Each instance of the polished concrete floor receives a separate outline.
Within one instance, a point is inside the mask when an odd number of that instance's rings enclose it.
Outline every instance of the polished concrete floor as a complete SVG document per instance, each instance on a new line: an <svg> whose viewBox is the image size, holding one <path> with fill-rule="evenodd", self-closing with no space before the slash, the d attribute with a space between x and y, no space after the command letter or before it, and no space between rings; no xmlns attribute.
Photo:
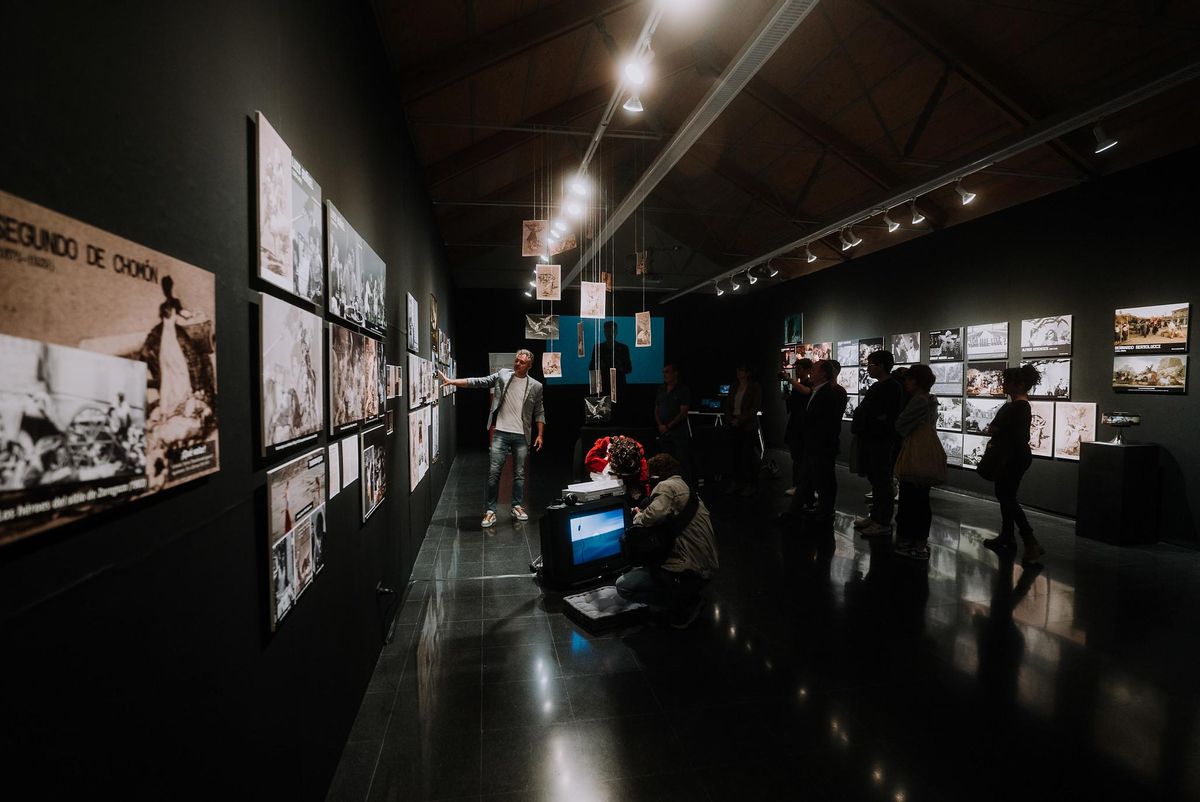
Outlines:
<svg viewBox="0 0 1200 802"><path fill-rule="evenodd" d="M781 482L764 482L756 498L711 498L723 568L706 593L712 603L689 631L639 627L596 638L563 617L559 595L543 592L528 575L528 563L539 552L536 523L514 525L503 508L496 529L480 531L484 454L465 454L456 463L427 537L391 643L385 646L328 796L329 800L505 799L636 800L1121 800L1200 799L1200 553L1166 546L1119 548L1075 538L1071 521L1035 514L1031 519L1049 554L1039 571L1004 562L980 545L998 525L998 508L992 502L935 491L931 562L925 565L893 556L889 544L854 536L850 516L864 509L864 483L840 470L839 514L832 530L777 532L769 522L786 501ZM529 500L533 517L557 489L556 472L536 462Z"/></svg>

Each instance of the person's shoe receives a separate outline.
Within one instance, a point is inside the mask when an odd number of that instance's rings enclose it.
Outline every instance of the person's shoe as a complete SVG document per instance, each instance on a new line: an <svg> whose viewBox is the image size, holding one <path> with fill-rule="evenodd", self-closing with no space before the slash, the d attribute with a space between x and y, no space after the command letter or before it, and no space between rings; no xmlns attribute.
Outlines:
<svg viewBox="0 0 1200 802"><path fill-rule="evenodd" d="M985 539L982 544L986 548L993 551L998 551L1010 549L1015 547L1015 542L1011 537L997 536L997 537Z"/></svg>
<svg viewBox="0 0 1200 802"><path fill-rule="evenodd" d="M481 522L481 526L483 529L494 527L497 521L496 513L490 510L485 513Z"/></svg>
<svg viewBox="0 0 1200 802"><path fill-rule="evenodd" d="M673 611L670 617L670 627L677 629L687 629L690 625L694 623L699 616L704 606L705 602L703 598L699 598L692 604Z"/></svg>
<svg viewBox="0 0 1200 802"><path fill-rule="evenodd" d="M519 521L526 521L530 518L527 513L521 505L514 505L511 510L512 519Z"/></svg>
<svg viewBox="0 0 1200 802"><path fill-rule="evenodd" d="M869 516L856 516L853 521L853 528L858 529L862 529L870 524L872 520Z"/></svg>
<svg viewBox="0 0 1200 802"><path fill-rule="evenodd" d="M892 532L892 527L870 520L866 525L859 530L860 535L867 538L876 537L889 536Z"/></svg>
<svg viewBox="0 0 1200 802"><path fill-rule="evenodd" d="M784 495L790 496L794 496L797 491L797 486L793 486L784 491Z"/></svg>
<svg viewBox="0 0 1200 802"><path fill-rule="evenodd" d="M898 543L894 549L895 554L902 557L918 561L928 561L930 558L930 551L927 542L921 542L905 540Z"/></svg>
<svg viewBox="0 0 1200 802"><path fill-rule="evenodd" d="M1025 545L1022 557L1022 564L1035 564L1039 563L1046 553L1044 548L1035 541Z"/></svg>

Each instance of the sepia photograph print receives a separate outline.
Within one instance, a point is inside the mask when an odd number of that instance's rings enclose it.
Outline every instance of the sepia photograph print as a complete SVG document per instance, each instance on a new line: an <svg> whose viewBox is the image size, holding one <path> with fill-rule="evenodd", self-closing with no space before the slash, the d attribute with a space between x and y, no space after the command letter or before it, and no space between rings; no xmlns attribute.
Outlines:
<svg viewBox="0 0 1200 802"><path fill-rule="evenodd" d="M554 264L548 265L539 265L535 268L536 276L536 300L561 300L561 266Z"/></svg>
<svg viewBox="0 0 1200 802"><path fill-rule="evenodd" d="M815 362L823 360L833 359L833 342L820 342L818 343L806 343L798 347L799 355L804 358L807 358Z"/></svg>
<svg viewBox="0 0 1200 802"><path fill-rule="evenodd" d="M1054 409L1054 401L1030 401L1031 412L1030 447L1032 455L1049 458L1053 457Z"/></svg>
<svg viewBox="0 0 1200 802"><path fill-rule="evenodd" d="M375 383L368 380L369 373L368 364L373 365L373 352L372 362L368 363L365 351L367 337L337 324L329 324L330 347L329 367L330 373L330 425L332 433L336 433L356 423L363 418L368 407L368 396L372 393Z"/></svg>
<svg viewBox="0 0 1200 802"><path fill-rule="evenodd" d="M865 367L867 364L867 358L872 352L883 350L884 346L883 337L873 338L860 339L858 342L858 365Z"/></svg>
<svg viewBox="0 0 1200 802"><path fill-rule="evenodd" d="M951 328L928 332L926 338L927 362L960 362L964 360L963 337L963 328Z"/></svg>
<svg viewBox="0 0 1200 802"><path fill-rule="evenodd" d="M789 370L794 367L797 360L796 346L789 346L781 349L781 369Z"/></svg>
<svg viewBox="0 0 1200 802"><path fill-rule="evenodd" d="M585 330L583 321L581 319L577 324L577 358L584 358L585 352Z"/></svg>
<svg viewBox="0 0 1200 802"><path fill-rule="evenodd" d="M965 434L963 437L963 468L975 471L984 454L990 437L971 434Z"/></svg>
<svg viewBox="0 0 1200 802"><path fill-rule="evenodd" d="M318 448L267 472L268 530L273 592L272 629L276 628L295 600L308 584L314 573L312 519L315 514L321 514L320 526L324 527L323 508L326 496L326 471L325 448Z"/></svg>
<svg viewBox="0 0 1200 802"><path fill-rule="evenodd" d="M639 348L652 346L651 318L649 311L635 313L635 347Z"/></svg>
<svg viewBox="0 0 1200 802"><path fill-rule="evenodd" d="M803 339L803 315L798 313L787 316L784 320L784 324L783 345L797 345L801 343Z"/></svg>
<svg viewBox="0 0 1200 802"><path fill-rule="evenodd" d="M1047 398L1057 400L1069 400L1071 393L1071 359L1053 359L1051 360L1034 360L1029 363L1038 370L1040 377L1039 382L1028 392L1029 398Z"/></svg>
<svg viewBox="0 0 1200 802"><path fill-rule="evenodd" d="M934 363L929 365L935 376L935 384L931 390L932 394L939 396L962 396L964 387L964 363Z"/></svg>
<svg viewBox="0 0 1200 802"><path fill-rule="evenodd" d="M859 374L852 364L842 369L837 376L837 383L846 391L848 395L857 395L859 392Z"/></svg>
<svg viewBox="0 0 1200 802"><path fill-rule="evenodd" d="M409 435L408 439L409 459L410 492L414 491L426 474L429 466L429 450L426 440L427 422L430 418L428 406L409 413Z"/></svg>
<svg viewBox="0 0 1200 802"><path fill-rule="evenodd" d="M361 475L362 519L364 524L385 498L387 486L386 434L384 426L378 425L361 432Z"/></svg>
<svg viewBox="0 0 1200 802"><path fill-rule="evenodd" d="M549 249L549 256L556 256L564 252L577 248L577 240L575 232L564 232L556 242L551 242Z"/></svg>
<svg viewBox="0 0 1200 802"><path fill-rule="evenodd" d="M408 404L410 409L417 408L426 402L423 392L423 380L424 370L421 357L412 353L407 353L407 372Z"/></svg>
<svg viewBox="0 0 1200 802"><path fill-rule="evenodd" d="M543 219L535 219L533 220L524 220L522 224L521 255L525 257L534 257L549 253L546 238L549 232L548 221Z"/></svg>
<svg viewBox="0 0 1200 802"><path fill-rule="evenodd" d="M12 235L0 251L0 334L35 345L8 343L6 357L25 361L0 370L0 485L10 489L0 490L0 542L11 541L213 473L219 469L215 299L215 280L212 273L0 191L0 217ZM70 244L61 251L41 246L41 236ZM139 388L131 386L135 372L143 378Z"/></svg>
<svg viewBox="0 0 1200 802"><path fill-rule="evenodd" d="M968 364L966 374L966 388L965 392L968 397L1004 397L1002 372L1007 368L1007 362L1000 361L992 362L974 362Z"/></svg>
<svg viewBox="0 0 1200 802"><path fill-rule="evenodd" d="M1188 336L1190 309L1190 303L1176 303L1116 310L1114 322L1114 349L1116 353L1185 353L1188 349Z"/></svg>
<svg viewBox="0 0 1200 802"><path fill-rule="evenodd" d="M580 317L587 319L603 319L605 315L605 307L606 299L604 282L597 282L581 281L581 306Z"/></svg>
<svg viewBox="0 0 1200 802"><path fill-rule="evenodd" d="M967 397L963 406L963 432L970 434L986 434L988 427L992 422L1000 409L1006 402L1002 399L978 398Z"/></svg>
<svg viewBox="0 0 1200 802"><path fill-rule="evenodd" d="M260 314L260 407L262 451L264 455L307 438L314 439L324 424L324 397L323 322L320 317L264 293L261 297Z"/></svg>
<svg viewBox="0 0 1200 802"><path fill-rule="evenodd" d="M557 352L544 352L542 356L542 370L544 378L556 378L562 376L561 353Z"/></svg>
<svg viewBox="0 0 1200 802"><path fill-rule="evenodd" d="M938 431L937 434L946 455L948 465L961 467L963 464L963 435L958 433L943 431Z"/></svg>
<svg viewBox="0 0 1200 802"><path fill-rule="evenodd" d="M958 432L963 431L963 400L960 396L939 397L937 399L938 410L937 415L936 428L940 430Z"/></svg>
<svg viewBox="0 0 1200 802"><path fill-rule="evenodd" d="M363 367L365 374L363 382L366 390L365 399L365 405L362 414L365 419L372 419L380 416L386 408L386 391L384 343L368 336L363 338L364 351Z"/></svg>
<svg viewBox="0 0 1200 802"><path fill-rule="evenodd" d="M836 359L844 369L843 372L857 363L858 357L858 345L856 341L852 340L837 341L836 346Z"/></svg>
<svg viewBox="0 0 1200 802"><path fill-rule="evenodd" d="M439 319L438 302L436 296L430 293L430 326L431 338L436 336L436 333L439 329Z"/></svg>
<svg viewBox="0 0 1200 802"><path fill-rule="evenodd" d="M430 420L429 437L430 451L431 455L430 460L431 464L437 462L440 456L440 437L439 406L434 406L430 408Z"/></svg>
<svg viewBox="0 0 1200 802"><path fill-rule="evenodd" d="M857 395L847 395L845 407L843 411L842 420L849 421L853 419L854 412L857 408L861 398Z"/></svg>
<svg viewBox="0 0 1200 802"><path fill-rule="evenodd" d="M890 339L890 347L896 364L913 364L921 361L921 336L919 332L892 335Z"/></svg>
<svg viewBox="0 0 1200 802"><path fill-rule="evenodd" d="M407 339L406 344L407 350L414 352L419 352L419 345L420 321L418 304L416 299L410 294L406 294L407 318Z"/></svg>
<svg viewBox="0 0 1200 802"><path fill-rule="evenodd" d="M1023 358L1070 356L1072 352L1072 315L1060 315L1056 316L1021 320L1021 354Z"/></svg>
<svg viewBox="0 0 1200 802"><path fill-rule="evenodd" d="M1054 457L1061 459L1079 461L1082 443L1095 441L1097 416L1095 403L1057 402L1055 412L1054 433Z"/></svg>
<svg viewBox="0 0 1200 802"><path fill-rule="evenodd" d="M1007 360L1008 354L1008 322L1003 322L967 326L967 357L969 361L990 359L999 360Z"/></svg>
<svg viewBox="0 0 1200 802"><path fill-rule="evenodd" d="M1185 394L1187 389L1187 355L1169 355L1165 356L1143 355L1114 357L1112 386L1115 391L1127 392L1174 394Z"/></svg>
<svg viewBox="0 0 1200 802"><path fill-rule="evenodd" d="M525 339L554 340L559 338L559 316L550 314L526 314L525 319Z"/></svg>

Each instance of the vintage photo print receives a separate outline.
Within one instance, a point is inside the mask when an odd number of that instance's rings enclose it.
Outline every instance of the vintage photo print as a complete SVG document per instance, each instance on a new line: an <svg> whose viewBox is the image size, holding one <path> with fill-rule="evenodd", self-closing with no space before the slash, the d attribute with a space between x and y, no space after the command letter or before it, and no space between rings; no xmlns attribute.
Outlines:
<svg viewBox="0 0 1200 802"><path fill-rule="evenodd" d="M930 393L940 397L945 396L963 396L964 384L964 363L934 363L929 365L935 376L935 383Z"/></svg>
<svg viewBox="0 0 1200 802"><path fill-rule="evenodd" d="M943 431L938 431L937 434L940 441L945 452L948 465L962 467L964 462L963 453L963 435L958 433Z"/></svg>
<svg viewBox="0 0 1200 802"><path fill-rule="evenodd" d="M0 334L11 337L5 358L18 361L0 371L0 486L13 489L0 491L0 543L16 539L212 473L219 469L215 281L212 273L0 191L0 218L12 235L0 251ZM144 379L141 388L133 387L135 373ZM41 247L52 240L62 245Z"/></svg>
<svg viewBox="0 0 1200 802"><path fill-rule="evenodd" d="M937 399L938 410L937 415L936 428L945 431L961 432L963 428L963 400L960 396L939 397Z"/></svg>
<svg viewBox="0 0 1200 802"><path fill-rule="evenodd" d="M434 406L430 408L430 437L429 439L431 456L430 463L437 462L440 456L440 429L439 406Z"/></svg>
<svg viewBox="0 0 1200 802"><path fill-rule="evenodd" d="M521 256L526 257L534 257L549 254L547 239L549 228L548 221L544 219L536 219L532 220L524 220L522 224Z"/></svg>
<svg viewBox="0 0 1200 802"><path fill-rule="evenodd" d="M1079 461L1082 443L1095 441L1097 415L1095 402L1056 402L1054 432L1054 457L1062 459Z"/></svg>
<svg viewBox="0 0 1200 802"><path fill-rule="evenodd" d="M863 366L858 368L858 382L861 394L865 394L869 388L878 381L870 376L867 367ZM851 367L843 370L852 370L855 368Z"/></svg>
<svg viewBox="0 0 1200 802"><path fill-rule="evenodd" d="M1007 362L1000 361L992 362L978 362L968 363L966 374L966 396L971 397L1004 397L1002 372L1007 368Z"/></svg>
<svg viewBox="0 0 1200 802"><path fill-rule="evenodd" d="M857 364L858 358L858 346L857 341L851 340L837 341L836 346L836 359L843 368L843 373L847 372L847 369Z"/></svg>
<svg viewBox="0 0 1200 802"><path fill-rule="evenodd" d="M270 558L271 571L272 605L271 618L273 631L277 629L284 616L290 611L298 594L293 541L290 533L272 543Z"/></svg>
<svg viewBox="0 0 1200 802"><path fill-rule="evenodd" d="M364 524L386 496L387 483L386 436L385 427L380 425L362 431L360 440L361 446L361 470L362 520Z"/></svg>
<svg viewBox="0 0 1200 802"><path fill-rule="evenodd" d="M789 346L781 349L781 369L789 370L794 367L797 360L796 346Z"/></svg>
<svg viewBox="0 0 1200 802"><path fill-rule="evenodd" d="M843 411L842 419L846 421L852 421L854 413L860 402L860 397L857 395L847 395L845 407Z"/></svg>
<svg viewBox="0 0 1200 802"><path fill-rule="evenodd" d="M1005 405L1004 399L978 398L968 397L963 406L963 429L965 433L974 434L985 434L989 425L991 424L999 410Z"/></svg>
<svg viewBox="0 0 1200 802"><path fill-rule="evenodd" d="M1188 349L1188 336L1190 307L1189 303L1168 304L1120 309L1116 310L1114 322L1114 349L1116 353L1185 353Z"/></svg>
<svg viewBox="0 0 1200 802"><path fill-rule="evenodd" d="M556 264L549 264L545 265L539 265L535 268L536 300L561 300L561 266Z"/></svg>
<svg viewBox="0 0 1200 802"><path fill-rule="evenodd" d="M1029 363L1038 370L1040 377L1039 381L1027 394L1032 398L1048 398L1056 400L1068 400L1071 395L1071 359L1054 359L1052 360L1034 360Z"/></svg>
<svg viewBox="0 0 1200 802"><path fill-rule="evenodd" d="M386 435L392 435L394 431L394 410L388 409L386 415Z"/></svg>
<svg viewBox="0 0 1200 802"><path fill-rule="evenodd" d="M407 350L414 352L419 352L419 330L420 323L419 310L417 300L410 294L406 293L407 321L407 337L406 344Z"/></svg>
<svg viewBox="0 0 1200 802"><path fill-rule="evenodd" d="M834 347L832 342L820 342L816 343L805 343L798 347L799 355L814 362L824 360L833 359L833 349Z"/></svg>
<svg viewBox="0 0 1200 802"><path fill-rule="evenodd" d="M260 309L260 406L262 452L266 454L307 438L314 439L324 424L324 397L323 322L320 317L268 295L262 295Z"/></svg>
<svg viewBox="0 0 1200 802"><path fill-rule="evenodd" d="M1003 322L968 326L967 335L967 357L969 361L980 360L1007 360L1008 354L1008 322Z"/></svg>
<svg viewBox="0 0 1200 802"><path fill-rule="evenodd" d="M803 339L803 315L800 313L785 316L784 322L783 345L797 345L801 343Z"/></svg>
<svg viewBox="0 0 1200 802"><path fill-rule="evenodd" d="M587 319L603 319L605 315L605 284L601 282L581 281L581 306L580 317Z"/></svg>
<svg viewBox="0 0 1200 802"><path fill-rule="evenodd" d="M556 256L564 252L577 248L577 240L575 232L565 232L559 236L558 240L549 242L549 256Z"/></svg>
<svg viewBox="0 0 1200 802"><path fill-rule="evenodd" d="M359 477L360 456L359 435L355 433L340 440L341 452L341 460L343 487L347 487L354 482L358 481Z"/></svg>
<svg viewBox="0 0 1200 802"><path fill-rule="evenodd" d="M859 372L852 363L849 367L844 367L840 370L836 379L837 383L846 391L848 395L857 395L859 392Z"/></svg>
<svg viewBox="0 0 1200 802"><path fill-rule="evenodd" d="M439 329L439 317L438 302L436 296L431 293L430 298L430 326L431 338L436 336L436 333Z"/></svg>
<svg viewBox="0 0 1200 802"><path fill-rule="evenodd" d="M562 376L561 353L557 352L544 352L542 356L542 369L544 378L559 378Z"/></svg>
<svg viewBox="0 0 1200 802"><path fill-rule="evenodd" d="M369 337L364 337L364 368L367 372L364 382L367 388L366 405L363 416L368 419L379 417L386 410L386 365L383 342Z"/></svg>
<svg viewBox="0 0 1200 802"><path fill-rule="evenodd" d="M330 314L381 334L386 329L385 303L385 282L386 270L383 262L352 227L331 201L326 200L327 233L326 244L327 252L329 301L328 306Z"/></svg>
<svg viewBox="0 0 1200 802"><path fill-rule="evenodd" d="M423 392L423 380L424 370L421 357L412 353L407 353L407 373L408 405L410 409L417 408L426 402Z"/></svg>
<svg viewBox="0 0 1200 802"><path fill-rule="evenodd" d="M308 520L311 524L312 542L312 559L314 575L318 574L324 566L324 552L323 548L326 534L326 517L324 504L313 511Z"/></svg>
<svg viewBox="0 0 1200 802"><path fill-rule="evenodd" d="M1021 354L1023 358L1070 356L1072 352L1072 315L1060 315L1056 316L1021 320Z"/></svg>
<svg viewBox="0 0 1200 802"><path fill-rule="evenodd" d="M1055 411L1055 404L1051 401L1030 401L1031 412L1030 447L1032 455L1049 458L1053 457L1053 439Z"/></svg>
<svg viewBox="0 0 1200 802"><path fill-rule="evenodd" d="M649 311L635 313L635 347L652 347L651 317Z"/></svg>
<svg viewBox="0 0 1200 802"><path fill-rule="evenodd" d="M858 342L858 364L864 368L867 364L867 360L870 354L876 351L883 350L884 346L883 337L873 338L860 339Z"/></svg>
<svg viewBox="0 0 1200 802"><path fill-rule="evenodd" d="M990 437L972 434L963 434L963 467L970 470L976 470L986 450Z"/></svg>
<svg viewBox="0 0 1200 802"><path fill-rule="evenodd" d="M410 492L414 491L425 476L429 467L429 448L426 440L428 427L427 422L430 418L428 406L409 412L409 435L408 439L409 457Z"/></svg>
<svg viewBox="0 0 1200 802"><path fill-rule="evenodd" d="M585 354L585 330L583 321L581 319L577 324L577 358L584 358Z"/></svg>
<svg viewBox="0 0 1200 802"><path fill-rule="evenodd" d="M324 527L323 507L326 497L326 473L325 448L318 448L267 472L268 532L273 593L272 628L276 627L315 573L316 566L313 557L313 515L321 513L320 526Z"/></svg>
<svg viewBox="0 0 1200 802"><path fill-rule="evenodd" d="M526 314L525 319L525 339L554 340L559 338L559 316L548 314Z"/></svg>
<svg viewBox="0 0 1200 802"><path fill-rule="evenodd" d="M890 342L890 347L896 364L913 364L921 361L921 336L919 332L891 335Z"/></svg>
<svg viewBox="0 0 1200 802"><path fill-rule="evenodd" d="M329 366L330 370L330 424L332 433L336 433L356 423L364 417L368 406L368 398L376 383L367 380L369 375L366 348L366 337L356 332L336 324L329 324L330 348Z"/></svg>
<svg viewBox="0 0 1200 802"><path fill-rule="evenodd" d="M963 329L959 327L928 332L926 336L927 362L960 362L964 360L963 336Z"/></svg>
<svg viewBox="0 0 1200 802"><path fill-rule="evenodd" d="M1153 355L1115 356L1114 361L1112 386L1114 390L1125 392L1180 394L1186 393L1188 356L1184 355L1157 356Z"/></svg>

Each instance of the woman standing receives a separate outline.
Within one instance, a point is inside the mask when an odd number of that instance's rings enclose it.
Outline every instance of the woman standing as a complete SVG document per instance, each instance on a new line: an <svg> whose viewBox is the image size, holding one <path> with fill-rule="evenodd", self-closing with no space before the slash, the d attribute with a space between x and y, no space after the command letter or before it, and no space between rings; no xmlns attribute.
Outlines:
<svg viewBox="0 0 1200 802"><path fill-rule="evenodd" d="M930 485L913 482L901 476L899 480L899 509L896 517L897 539L894 554L923 562L929 560L928 536L932 517L930 505ZM929 426L931 431L936 424L938 412L936 400L929 392L935 381L934 373L926 364L912 365L905 376L904 383L908 398L895 423L896 433L907 439L924 426ZM944 463L944 453L941 458Z"/></svg>
<svg viewBox="0 0 1200 802"><path fill-rule="evenodd" d="M1032 418L1032 411L1028 399L1028 391L1038 383L1041 374L1031 364L1016 368L1008 368L1003 373L1003 391L1011 399L998 412L986 431L991 438L988 450L997 450L996 457L995 494L1001 508L1002 526L998 536L984 541L985 547L995 550L1015 547L1014 528L1020 535L1024 548L1022 559L1023 563L1038 563L1046 551L1035 538L1031 527L1017 499L1020 480L1033 462L1029 443Z"/></svg>

